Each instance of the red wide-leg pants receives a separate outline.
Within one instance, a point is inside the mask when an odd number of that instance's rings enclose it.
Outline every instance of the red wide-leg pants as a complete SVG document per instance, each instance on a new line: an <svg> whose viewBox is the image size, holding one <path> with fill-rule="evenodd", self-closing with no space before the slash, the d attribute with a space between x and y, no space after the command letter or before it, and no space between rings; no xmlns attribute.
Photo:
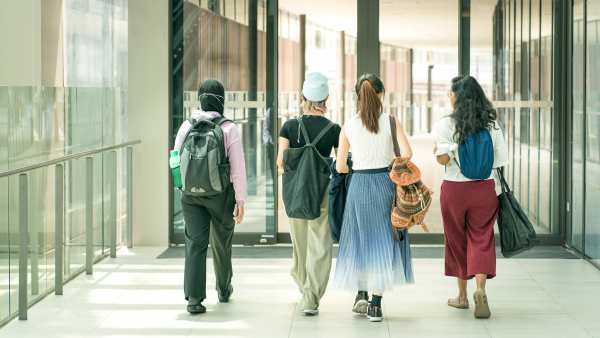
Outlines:
<svg viewBox="0 0 600 338"><path fill-rule="evenodd" d="M498 211L498 201L495 189L495 180L488 180L461 182L443 181L440 197L441 209L444 225L445 247L445 275L457 277L464 280L471 279L477 274L488 274L488 280L496 276L496 260L494 234L494 225Z"/></svg>

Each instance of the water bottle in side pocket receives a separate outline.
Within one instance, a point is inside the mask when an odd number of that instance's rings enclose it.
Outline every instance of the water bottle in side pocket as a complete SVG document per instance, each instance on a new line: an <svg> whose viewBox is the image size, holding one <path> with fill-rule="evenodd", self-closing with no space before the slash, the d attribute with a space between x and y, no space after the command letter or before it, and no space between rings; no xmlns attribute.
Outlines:
<svg viewBox="0 0 600 338"><path fill-rule="evenodd" d="M172 150L171 153L170 161L170 165L173 177L174 185L174 186L178 188L182 187L180 168L180 158L177 150Z"/></svg>

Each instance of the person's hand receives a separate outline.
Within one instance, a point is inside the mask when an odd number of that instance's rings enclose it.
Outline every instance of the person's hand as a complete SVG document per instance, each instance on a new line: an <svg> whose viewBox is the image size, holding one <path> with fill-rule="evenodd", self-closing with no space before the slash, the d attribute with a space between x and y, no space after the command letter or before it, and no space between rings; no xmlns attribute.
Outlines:
<svg viewBox="0 0 600 338"><path fill-rule="evenodd" d="M243 221L244 213L244 206L242 205L236 205L235 207L237 211L237 216L234 216L233 218L236 223L236 225L238 225Z"/></svg>
<svg viewBox="0 0 600 338"><path fill-rule="evenodd" d="M436 154L438 149L437 142L438 141L434 141L434 147L433 152L434 156Z"/></svg>

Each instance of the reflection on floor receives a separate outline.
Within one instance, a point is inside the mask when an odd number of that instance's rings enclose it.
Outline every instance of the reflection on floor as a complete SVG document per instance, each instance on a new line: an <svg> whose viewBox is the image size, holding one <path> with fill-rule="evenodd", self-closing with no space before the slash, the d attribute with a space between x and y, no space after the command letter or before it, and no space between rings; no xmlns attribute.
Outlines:
<svg viewBox="0 0 600 338"><path fill-rule="evenodd" d="M321 303L319 316L308 317L300 313L299 306L300 295L289 274L292 259L234 259L234 293L230 303L218 303L214 287L213 265L209 263L207 314L191 315L186 312L182 289L183 259L155 259L166 248L136 248L130 251L120 250L117 259L106 259L96 266L94 276L81 275L64 287L65 296L52 295L30 308L28 321L14 320L0 330L0 336L26 338L35 337L56 338L108 337L112 338L161 337L338 337L553 337L600 337L600 271L583 260L535 259L510 259L498 261L498 277L489 282L487 289L492 315L489 319L474 319L472 309L462 310L448 307L445 300L457 294L455 280L443 276L443 259L414 259L415 285L396 289L393 293L385 294L383 300L385 318L382 323L371 323L363 316L350 311L355 292L328 290ZM474 284L470 281L468 292L474 292Z"/></svg>

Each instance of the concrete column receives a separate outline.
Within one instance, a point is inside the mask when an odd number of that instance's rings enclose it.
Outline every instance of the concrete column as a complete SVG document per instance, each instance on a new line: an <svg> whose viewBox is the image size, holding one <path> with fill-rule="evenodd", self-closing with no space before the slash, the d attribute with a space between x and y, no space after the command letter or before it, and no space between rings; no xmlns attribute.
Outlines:
<svg viewBox="0 0 600 338"><path fill-rule="evenodd" d="M278 79L277 75L278 69L278 44L279 40L278 33L278 0L266 0L267 11L266 22L266 102L266 106L269 111L268 119L269 129L274 141L274 146L267 145L262 147L267 153L266 159L271 162L267 166L267 172L271 173L272 184L270 188L267 179L266 190L266 194L268 203L277 201L278 182L276 169L277 147L277 139L278 131L277 127L278 115ZM266 225L267 232L276 232L276 227L278 214L275 207L275 211L271 216L267 210ZM266 238L267 242L271 239Z"/></svg>
<svg viewBox="0 0 600 338"><path fill-rule="evenodd" d="M357 0L357 77L360 77L362 74L369 73L379 76L380 58L379 23L379 1L375 0Z"/></svg>
<svg viewBox="0 0 600 338"><path fill-rule="evenodd" d="M140 168L134 172L133 187L133 220L134 246L166 246L168 242L169 200L169 182L171 178L168 165L170 130L169 111L172 107L170 87L172 76L170 72L170 19L171 1L159 0L129 0L128 5L129 20L128 35L128 84L129 88L128 99L128 135L130 140L140 139L142 143L136 146L133 156L133 168Z"/></svg>
<svg viewBox="0 0 600 338"><path fill-rule="evenodd" d="M459 26L458 30L459 38L458 36L459 46L459 75L470 75L470 6L471 0L459 0Z"/></svg>
<svg viewBox="0 0 600 338"><path fill-rule="evenodd" d="M300 69L300 92L301 94L306 72L306 65L305 61L306 55L306 15L302 13L299 17L299 31L300 37L299 35L300 41L299 43L300 47L300 61L299 65Z"/></svg>
<svg viewBox="0 0 600 338"><path fill-rule="evenodd" d="M63 0L44 0L41 4L41 30L41 57L42 73L41 78L43 86L54 87L62 87L64 82L63 79L63 52L64 48L63 39L63 27L64 23L63 8Z"/></svg>
<svg viewBox="0 0 600 338"><path fill-rule="evenodd" d="M248 3L248 62L248 101L256 101L258 88L258 0L249 0ZM247 177L247 189L248 195L257 195L257 147L259 146L257 142L257 108L248 108L248 122L245 126L244 140L244 151L246 163Z"/></svg>

